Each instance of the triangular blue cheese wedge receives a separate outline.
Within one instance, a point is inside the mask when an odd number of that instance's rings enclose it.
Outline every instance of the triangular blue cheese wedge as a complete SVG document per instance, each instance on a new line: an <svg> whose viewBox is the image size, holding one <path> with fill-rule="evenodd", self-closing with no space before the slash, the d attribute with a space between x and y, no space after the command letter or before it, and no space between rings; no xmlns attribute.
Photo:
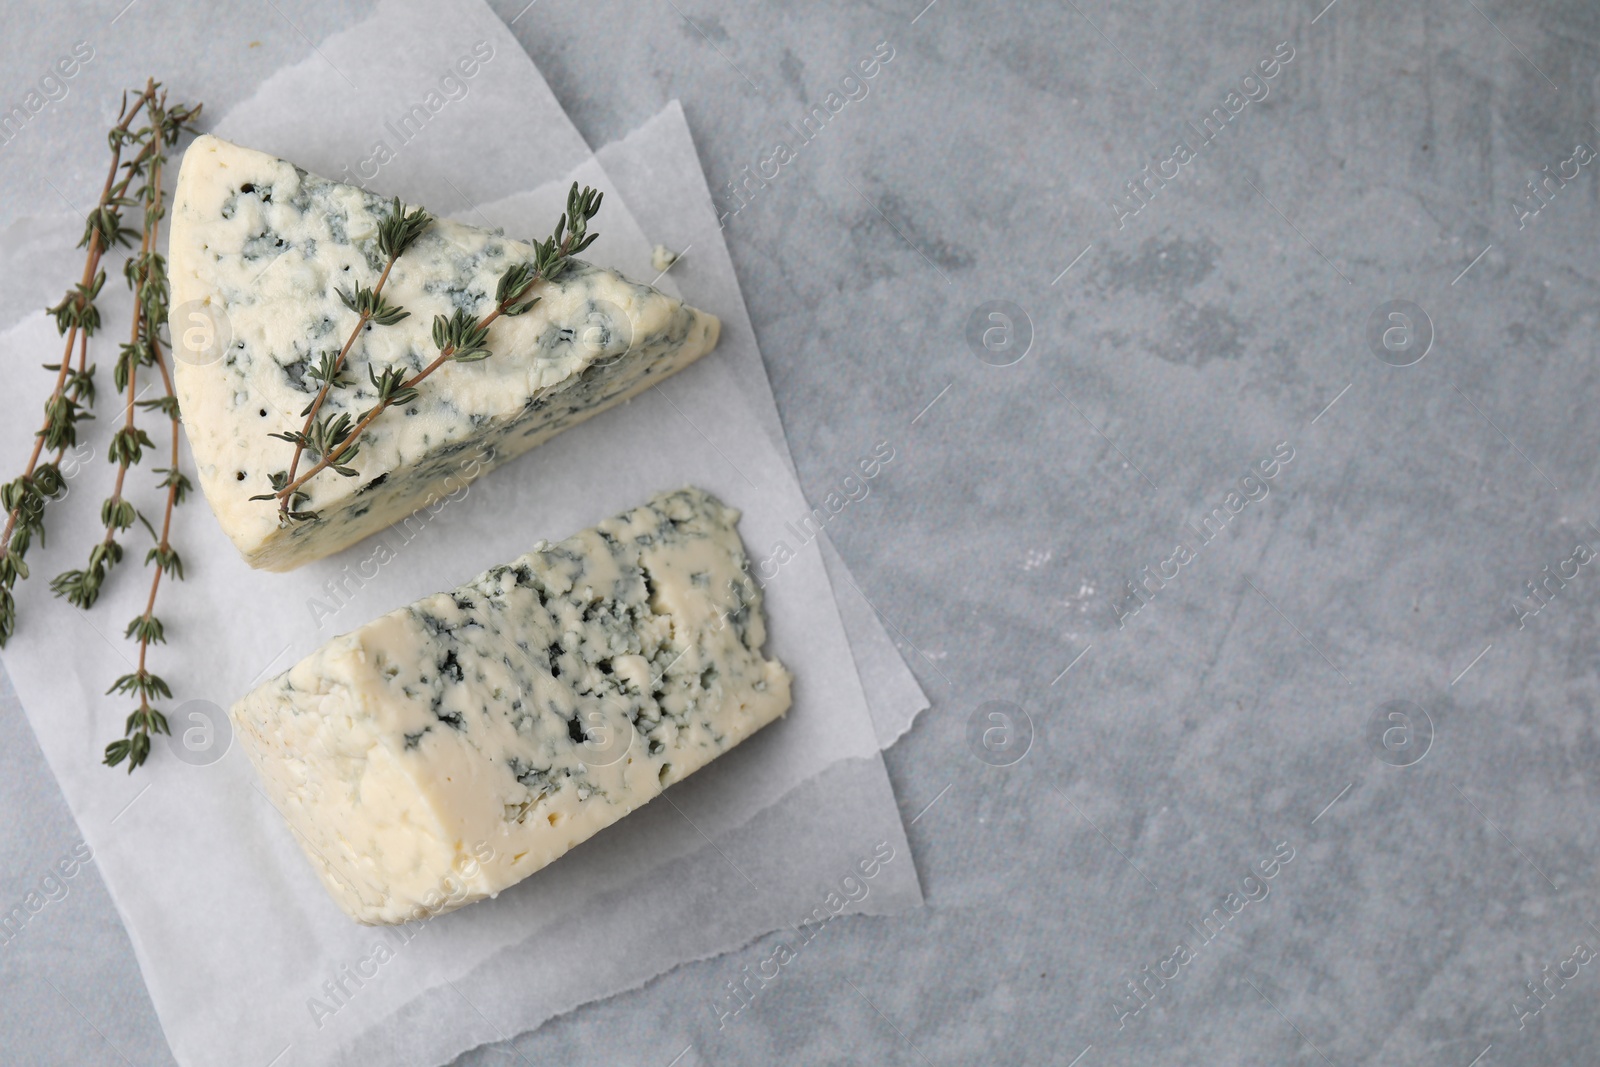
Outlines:
<svg viewBox="0 0 1600 1067"><path fill-rule="evenodd" d="M230 713L242 745L324 884L340 907L363 924L390 924L438 914L496 894L543 867L784 714L790 705L790 675L780 663L762 656L766 622L735 524L739 514L698 488L667 493L555 545L546 543L454 590L426 598L337 638L237 702Z"/></svg>
<svg viewBox="0 0 1600 1067"><path fill-rule="evenodd" d="M556 281L537 285L538 304L525 315L497 318L488 331L489 358L475 363L448 363L423 382L415 401L386 410L363 436L351 478L326 469L309 482L300 509L318 518L281 524L275 501L250 499L274 490L270 477L289 468L294 446L268 434L300 430L319 383L311 374L325 353L337 354L358 320L339 293L375 284L385 262L378 245L378 226L390 214L391 202L357 187L320 178L272 156L203 135L185 153L173 201L169 261L177 394L203 492L225 532L252 566L282 571L333 553L391 524L560 432L649 388L714 348L720 320L612 271L577 260ZM497 282L509 266L532 260L533 246L490 231L439 219L398 259L381 295L410 314L394 325L367 325L346 357L347 387L332 390L319 415L358 418L374 404L372 373L395 367L413 374L439 354L432 338L434 317L462 309L479 318L494 308Z"/></svg>

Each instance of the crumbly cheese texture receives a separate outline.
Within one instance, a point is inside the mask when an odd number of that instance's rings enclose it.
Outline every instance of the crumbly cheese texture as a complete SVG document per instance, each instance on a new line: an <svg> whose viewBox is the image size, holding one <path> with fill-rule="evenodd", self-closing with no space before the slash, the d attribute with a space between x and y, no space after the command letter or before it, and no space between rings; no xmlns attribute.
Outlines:
<svg viewBox="0 0 1600 1067"><path fill-rule="evenodd" d="M495 894L548 864L785 713L790 704L790 675L780 663L762 657L765 629L758 586L748 575L735 512L702 490L674 491L557 544L541 542L533 551L453 591L428 597L337 638L239 701L229 712L250 759L329 892L349 916L368 924L395 923L444 912Z"/></svg>
<svg viewBox="0 0 1600 1067"><path fill-rule="evenodd" d="M185 153L171 211L169 266L177 393L204 494L222 527L252 566L284 571L342 549L551 437L663 380L714 348L720 320L614 272L577 260L555 282L537 284L538 305L522 316L498 318L489 329L490 358L477 363L447 363L423 383L416 401L389 409L363 435L351 478L326 469L309 482L302 509L318 513L318 520L281 526L274 502L249 499L272 490L270 475L289 468L294 446L267 435L299 429L320 383L308 374L326 352L338 353L358 320L338 292L375 284L385 263L377 231L392 203L357 187L318 177L272 156L203 135ZM375 390L368 374L396 366L417 372L439 354L432 342L433 319L461 308L481 317L493 309L497 282L509 265L532 260L532 246L494 232L439 219L398 259L382 291L385 299L410 313L398 324L365 326L346 359L348 387L331 390L319 414L349 413L353 422L373 405Z"/></svg>

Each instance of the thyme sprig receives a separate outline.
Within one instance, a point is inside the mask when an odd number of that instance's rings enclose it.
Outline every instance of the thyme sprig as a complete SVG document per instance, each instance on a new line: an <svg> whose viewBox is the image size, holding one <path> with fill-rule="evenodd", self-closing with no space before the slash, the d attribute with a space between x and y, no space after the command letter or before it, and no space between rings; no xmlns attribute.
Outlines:
<svg viewBox="0 0 1600 1067"><path fill-rule="evenodd" d="M601 206L603 193L574 183L569 191L566 210L560 217L551 237L534 245L531 262L511 265L498 280L493 309L479 319L459 307L451 316L435 315L431 338L440 355L409 378L398 368L388 368L379 376L369 367L369 377L376 394L375 403L352 424L347 414L316 420L314 410L304 429L297 434L274 434L297 444L296 461L304 450L317 456L313 466L296 478L297 466L268 475L273 491L251 499L278 499L282 522L316 520L318 513L301 507L310 498L303 486L329 467L342 476L353 477L359 473L349 465L360 449L359 438L387 408L409 402L417 396L417 386L448 362L477 362L492 355L487 343L489 328L499 317L523 315L538 303L540 297L528 295L537 283L557 280L570 264L570 257L586 249L600 236L587 228ZM318 403L326 393L327 385L319 392Z"/></svg>
<svg viewBox="0 0 1600 1067"><path fill-rule="evenodd" d="M306 420L300 431L269 435L294 443L295 451L284 480L284 485L295 478L303 453L309 449L321 457L343 437L336 437L336 430L348 431L348 416L341 416L345 421L317 419L330 389L347 387L351 383L342 373L350 351L361 332L370 323L387 326L407 318L410 313L383 300L382 291L397 260L433 222L432 216L420 208L407 212L397 196L393 201L390 212L379 228L379 249L387 261L379 277L370 289L356 284L351 291L339 290L341 301L357 315L357 321L337 355L324 352L317 367L308 372L312 378L322 383L315 397L301 413ZM286 514L294 509L298 496L292 493L281 496L279 509ZM276 492L255 499L273 499L279 497Z"/></svg>
<svg viewBox="0 0 1600 1067"><path fill-rule="evenodd" d="M155 447L149 435L136 424L136 409L162 403L138 400L138 370L160 363L159 326L165 321L167 284L164 259L155 248L162 208L159 175L166 161L163 153L197 118L201 108L169 107L158 83L151 81L147 87L147 126L124 134L122 139L140 148L126 164L119 199L124 206L142 203L144 214L138 250L124 262L124 276L135 297L129 341L121 346L113 372L117 392L127 394L124 422L108 443L107 459L117 466L112 492L101 507L102 538L91 550L86 568L65 571L51 580L51 590L85 611L96 603L110 570L124 558L118 535L141 521L155 538L155 531L123 493L129 468L141 463L145 449ZM91 216L90 232L108 234L114 229L125 237L134 233L117 219L109 222L99 213ZM137 178L142 183L136 198L127 197L128 186Z"/></svg>
<svg viewBox="0 0 1600 1067"><path fill-rule="evenodd" d="M126 196L132 173L118 180L123 147L132 140L131 123L155 96L156 85L152 79L130 104L124 93L117 122L107 134L111 160L98 202L86 218L84 235L77 246L86 249L83 273L58 304L47 309L65 343L60 362L43 366L56 374L54 386L44 405L45 419L21 475L0 487L0 505L6 513L0 539L0 648L14 635L16 626L15 583L30 576L24 558L34 536L45 542L44 512L47 503L60 496L66 485L60 464L67 450L77 445L77 421L88 418L95 398L94 367L88 364L88 341L102 323L95 302L107 277L99 265L105 253L113 247L130 243L132 231L122 225L121 210L132 203ZM46 450L54 454L50 460L39 462ZM77 368L72 366L76 348Z"/></svg>
<svg viewBox="0 0 1600 1067"><path fill-rule="evenodd" d="M162 526L155 545L146 553L145 564L155 566L144 611L129 623L124 636L139 643L138 665L134 672L120 676L107 693L138 694L139 704L125 721L124 736L106 745L103 763L114 767L127 760L129 773L147 760L153 733L168 734L167 718L150 701L172 698L167 683L147 668L149 645L165 642L164 625L153 612L163 576L183 579L183 562L171 542L173 512L192 488L179 466L180 418L172 376L164 355L160 327L166 322L170 292L164 260L157 251L160 223L165 214L163 201L164 149L173 146L199 115L200 107L168 109L164 92L149 104L150 125L145 130L151 152L142 171L144 179L139 198L144 209L140 255L130 259L126 275L135 294L134 341L118 364L119 379L126 368L126 386L130 400L126 426L118 433L122 442L115 499L120 507L129 507L121 498L122 481L129 464L138 462L143 447L154 447L147 435L133 424L135 407L160 412L169 422L170 466L154 470L163 476L157 487L166 489ZM164 395L153 400L137 401L134 389L137 368L142 365L156 367L164 387ZM112 529L108 523L107 543L112 543Z"/></svg>

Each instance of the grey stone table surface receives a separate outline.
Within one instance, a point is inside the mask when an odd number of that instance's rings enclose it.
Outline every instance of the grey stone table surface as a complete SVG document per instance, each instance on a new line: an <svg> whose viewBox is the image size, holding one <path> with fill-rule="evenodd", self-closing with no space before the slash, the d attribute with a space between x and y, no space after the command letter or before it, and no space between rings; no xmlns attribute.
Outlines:
<svg viewBox="0 0 1600 1067"><path fill-rule="evenodd" d="M698 963L514 1039L524 1062L667 1064L686 1031L695 1045L678 1063L1432 1064L1592 1064L1599 1039L1600 805L1595 577L1599 376L1595 368L1599 8L1584 0L1354 0L923 2L740 4L725 0L496 2L592 145L621 136L674 97L683 100L711 184L742 183L726 229L806 491L819 500L875 441L889 439L903 457L830 529L865 590L897 632L933 706L886 755L928 901L913 915L843 920L726 1030L704 1006L727 968ZM221 112L258 78L364 14L364 4L281 0L224 7L142 0L101 33L94 75L0 149L0 228L53 202L49 178L86 176L75 148L103 124L99 96L154 69ZM91 866L0 955L0 1059L8 1063L171 1063L121 926ZM13 696L0 709L0 902L17 901L78 837ZM8 7L0 40L0 101L19 99L88 26L104 27L126 0ZM975 757L988 702L1015 704L1032 745L1013 766ZM848 76L883 41L894 54L864 89ZM517 1062L505 1043L463 1055L461 1064ZM815 104L828 120L807 143L795 133Z"/></svg>

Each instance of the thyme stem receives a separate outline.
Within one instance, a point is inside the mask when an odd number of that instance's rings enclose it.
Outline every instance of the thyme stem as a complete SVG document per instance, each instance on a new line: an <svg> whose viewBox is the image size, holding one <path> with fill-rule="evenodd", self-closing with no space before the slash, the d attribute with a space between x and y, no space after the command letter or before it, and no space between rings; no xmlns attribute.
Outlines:
<svg viewBox="0 0 1600 1067"><path fill-rule="evenodd" d="M99 320L93 301L104 278L99 266L104 255L121 236L120 214L131 173L118 185L122 151L134 118L155 98L156 84L151 78L130 107L124 93L118 121L108 135L111 159L98 202L86 221L84 270L76 287L52 311L64 336L63 353L52 390L45 404L45 417L21 475L4 487L5 522L0 534L0 648L15 633L15 603L10 591L17 579L28 576L22 559L34 533L44 540L43 509L45 501L61 490L59 464L68 446L76 442L75 419L86 416L78 408L93 406L92 368L87 365L88 340ZM55 440L55 460L40 467L39 460L48 442ZM78 349L78 375L71 372L74 346Z"/></svg>
<svg viewBox="0 0 1600 1067"><path fill-rule="evenodd" d="M113 445L119 467L114 495L106 502L107 534L103 547L114 548L114 531L131 525L135 511L120 496L128 467L141 461L141 447L154 447L148 436L136 428L135 409L142 406L162 411L170 425L170 464L160 485L167 490L160 533L150 530L156 543L146 556L145 565L156 564L143 612L127 626L126 636L139 642L137 670L118 679L108 692L138 693L139 705L125 720L124 736L106 745L103 763L113 767L127 760L129 773L147 761L152 735L170 733L166 716L150 702L152 697L171 699L170 687L147 668L150 645L165 642L164 626L153 613L163 576L170 573L176 581L183 577L181 560L170 544L173 513L190 486L180 469L180 426L178 402L159 331L166 316L169 293L164 261L157 251L163 206L164 148L175 143L200 110L179 107L168 110L164 93L151 103L144 181L140 196L145 209L140 252L126 271L135 295L132 338L118 369L126 376L128 411L121 442ZM153 401L137 401L137 370L142 363L156 367L166 395ZM119 547L107 557L113 562L121 556Z"/></svg>
<svg viewBox="0 0 1600 1067"><path fill-rule="evenodd" d="M333 378L323 382L310 408L301 432L302 440L296 442L288 476L291 481L295 478L299 463L305 448L304 436L309 434L326 397L333 385ZM360 333L371 318L371 314L364 310L358 315L357 322L339 353L334 367L335 377L343 367L349 352ZM373 289L374 294L380 295L398 258L397 253L389 258ZM280 510L288 511L289 498L286 494L280 502Z"/></svg>
<svg viewBox="0 0 1600 1067"><path fill-rule="evenodd" d="M327 452L331 426L348 426L348 415L341 415L325 424L319 423L318 417L331 390L348 384L341 375L358 336L372 324L390 326L410 315L403 308L389 304L383 299L382 292L399 258L433 222L432 216L420 208L408 212L397 197L393 200L390 214L378 226L378 246L385 259L384 267L375 285L368 289L357 283L350 292L338 291L342 302L357 315L357 321L337 355L323 354L319 365L307 373L322 383L312 401L301 414L306 418L299 432L275 432L270 436L290 441L296 446L288 470L269 475L273 491L251 499L278 499L281 522L286 522L295 515L296 493L277 494L280 487L295 479L301 459L308 447L314 447L319 455Z"/></svg>
<svg viewBox="0 0 1600 1067"><path fill-rule="evenodd" d="M170 406L173 413L170 418L171 465L160 537L156 551L163 555L171 554L170 537L174 509L184 492L186 484L177 473L179 468L180 421L176 413L176 399L171 374L159 352L158 347L156 364L164 384L166 397L172 402ZM147 631L152 615L165 567L157 566L153 575L144 613L141 617ZM138 668L142 674L146 669L146 658L150 641L147 634L141 634ZM141 711L150 712L147 693L141 692ZM159 346L159 341L152 338L153 344ZM159 189L159 177L156 182Z"/></svg>
<svg viewBox="0 0 1600 1067"><path fill-rule="evenodd" d="M124 452L119 459L112 493L102 510L108 516L103 543L111 544L119 527L113 516L123 501L122 493L130 463L137 459ZM135 406L137 395L137 373L141 360L136 357L127 359L126 409L124 423L124 434L131 435L137 432L135 421ZM145 308L142 300L136 298L131 320L129 346L131 350L138 346L144 333ZM152 249L152 227L146 227L140 243L140 257L148 256Z"/></svg>

